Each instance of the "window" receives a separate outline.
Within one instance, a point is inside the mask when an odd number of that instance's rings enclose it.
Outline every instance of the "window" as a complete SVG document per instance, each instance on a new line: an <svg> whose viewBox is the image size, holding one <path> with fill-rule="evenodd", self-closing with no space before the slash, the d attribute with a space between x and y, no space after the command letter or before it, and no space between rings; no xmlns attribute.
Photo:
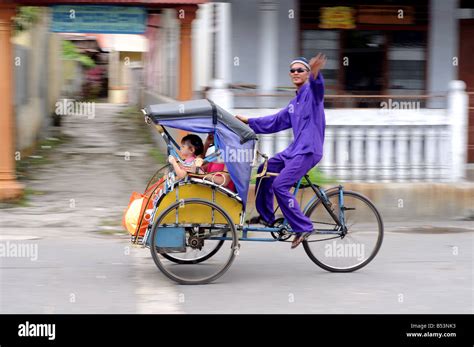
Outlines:
<svg viewBox="0 0 474 347"><path fill-rule="evenodd" d="M422 94L425 90L426 43L426 32L421 32L400 31L402 32L390 32L390 43L388 47L388 88L387 92L390 94L402 94L408 92L415 94Z"/></svg>

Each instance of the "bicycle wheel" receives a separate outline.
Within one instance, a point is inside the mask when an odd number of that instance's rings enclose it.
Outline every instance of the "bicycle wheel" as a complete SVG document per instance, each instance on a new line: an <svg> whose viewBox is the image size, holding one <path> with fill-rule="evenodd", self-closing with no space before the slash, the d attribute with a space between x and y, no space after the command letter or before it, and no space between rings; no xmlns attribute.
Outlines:
<svg viewBox="0 0 474 347"><path fill-rule="evenodd" d="M347 232L343 237L341 230L324 206L321 200L316 200L307 210L306 215L313 221L313 227L319 231L311 235L303 243L304 249L312 261L325 270L333 272L349 272L357 270L365 266L375 257L381 246L383 238L383 223L380 215L376 208L369 199L358 193L350 191L343 191L343 201L345 221ZM340 216L339 191L332 191L326 195L331 203L331 208L338 217ZM333 234L322 234L330 230L339 233Z"/></svg>
<svg viewBox="0 0 474 347"><path fill-rule="evenodd" d="M169 278L181 284L204 284L212 282L224 274L233 262L238 245L238 240L236 230L231 218L222 208L212 202L200 199L186 199L175 203L166 208L157 218L152 229L150 245L151 254L158 268ZM166 228L183 228L185 233L185 249L171 252L157 246L157 237L158 233L166 231ZM190 209L187 211L198 211L202 213L195 213L192 225L186 224L183 220L173 224L166 224L162 221L175 220L175 216L180 214L180 209ZM212 215L212 220L210 224L208 215ZM225 242L230 247L222 247ZM197 223L196 220L202 220L202 223ZM230 240L222 240L223 236ZM219 221L218 224L212 221Z"/></svg>

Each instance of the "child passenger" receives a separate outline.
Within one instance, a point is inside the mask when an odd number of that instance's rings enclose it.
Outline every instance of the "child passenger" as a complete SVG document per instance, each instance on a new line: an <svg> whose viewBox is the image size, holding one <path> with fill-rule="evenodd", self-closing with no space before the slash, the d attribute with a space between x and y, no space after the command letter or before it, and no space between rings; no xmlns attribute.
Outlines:
<svg viewBox="0 0 474 347"><path fill-rule="evenodd" d="M201 138L197 135L193 134L189 134L182 138L181 143L181 155L184 159L184 163L189 165L183 165L177 162L176 158L174 156L170 155L168 159L169 163L173 166L177 179L182 179L186 176L188 172L196 173L196 158L203 155L204 151L204 146Z"/></svg>
<svg viewBox="0 0 474 347"><path fill-rule="evenodd" d="M207 137L204 144L199 136L194 134L190 134L184 137L181 142L182 149L180 151L185 163L190 165L183 165L177 161L175 157L170 155L168 159L172 165L176 174L177 179L183 179L189 173L198 173L202 174L209 173L209 175L204 176L204 178L216 184L227 188L231 190L235 191L234 183L231 181L230 176L226 171L225 163L219 161L203 164L205 155L208 149L214 142L214 136L211 132Z"/></svg>

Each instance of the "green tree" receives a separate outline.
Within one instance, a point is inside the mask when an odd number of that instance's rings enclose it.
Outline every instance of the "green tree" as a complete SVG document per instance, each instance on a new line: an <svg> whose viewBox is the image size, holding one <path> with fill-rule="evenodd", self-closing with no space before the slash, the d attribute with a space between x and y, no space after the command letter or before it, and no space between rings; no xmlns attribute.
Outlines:
<svg viewBox="0 0 474 347"><path fill-rule="evenodd" d="M71 41L65 40L62 43L63 54L62 55L63 59L70 60L78 61L79 62L83 65L88 68L94 67L95 66L95 62L90 57L85 54L79 52L77 48Z"/></svg>
<svg viewBox="0 0 474 347"><path fill-rule="evenodd" d="M35 23L37 23L41 15L41 9L37 7L27 6L21 6L18 10L16 15L13 19L13 23L15 32L15 34L19 34L21 32L29 30Z"/></svg>

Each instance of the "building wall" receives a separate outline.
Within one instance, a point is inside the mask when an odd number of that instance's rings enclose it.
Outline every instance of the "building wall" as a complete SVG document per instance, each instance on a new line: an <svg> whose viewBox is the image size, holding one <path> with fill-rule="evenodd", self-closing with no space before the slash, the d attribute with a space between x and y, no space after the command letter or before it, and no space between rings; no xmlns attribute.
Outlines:
<svg viewBox="0 0 474 347"><path fill-rule="evenodd" d="M57 34L49 33L49 23L48 10L44 8L41 20L28 31L12 38L12 42L15 46L14 67L15 88L14 109L16 117L16 150L22 151L32 148L46 130L51 121L51 115L54 110L55 101L59 98L63 82L62 75L61 50L61 41Z"/></svg>
<svg viewBox="0 0 474 347"><path fill-rule="evenodd" d="M427 89L428 93L446 92L448 82L457 78L457 66L452 63L454 57L458 56L458 22L456 12L459 6L459 0L431 0L430 5L429 48L427 60L428 64L427 78L428 82ZM259 28L259 1L243 0L231 0L232 8L232 56L239 58L239 66L233 66L232 73L232 83L239 83L258 84L259 42L258 38ZM277 85L282 86L289 86L290 84L287 73L287 63L295 56L299 54L298 49L299 44L298 5L297 1L289 0L278 1L278 74ZM287 13L291 9L295 9L295 19L289 19Z"/></svg>
<svg viewBox="0 0 474 347"><path fill-rule="evenodd" d="M48 77L48 87L49 91L48 96L48 103L49 111L51 112L55 109L55 105L63 90L63 81L62 76L63 72L62 55L62 39L58 34L54 33L49 33L49 40L48 63L49 61L47 73Z"/></svg>
<svg viewBox="0 0 474 347"><path fill-rule="evenodd" d="M193 91L198 92L203 90L204 88L209 87L211 79L211 41L210 33L211 17L210 8L213 4L200 4L197 12L196 17L192 24L192 33L193 41L192 39L193 75Z"/></svg>
<svg viewBox="0 0 474 347"><path fill-rule="evenodd" d="M146 35L150 42L150 49L145 58L144 77L147 88L154 93L176 99L178 89L179 45L179 22L176 18L176 11L171 9L165 9L158 15L151 15L148 23L154 26L147 29ZM259 1L249 0L231 0L226 2L230 4L230 37L229 41L230 51L230 83L258 84L259 58L259 36L260 24ZM193 65L193 90L197 97L207 87L211 87L212 77L212 69L211 4L201 4L198 9L197 16L193 23L192 39ZM278 75L277 86L290 86L288 75L288 64L298 53L298 27L297 0L276 0L278 7L278 48L275 54L277 61L274 72ZM234 64L234 59L238 59L238 64Z"/></svg>
<svg viewBox="0 0 474 347"><path fill-rule="evenodd" d="M76 98L82 93L83 75L83 69L81 63L77 61L66 59L62 60L62 79L64 87L63 91L65 96L72 98Z"/></svg>
<svg viewBox="0 0 474 347"><path fill-rule="evenodd" d="M120 69L119 73L120 75L119 80L121 85L128 88L130 85L130 66L142 65L142 52L126 52L122 51L119 55L120 61L123 64L120 64Z"/></svg>
<svg viewBox="0 0 474 347"><path fill-rule="evenodd" d="M459 6L459 0L430 0L430 23L428 37L428 46L429 50L428 55L428 93L442 93L447 91L449 81L457 79L458 74L457 67L453 62L453 58L458 57L459 47L459 22L457 17L457 13Z"/></svg>
<svg viewBox="0 0 474 347"><path fill-rule="evenodd" d="M259 1L249 0L234 0L229 1L232 5L231 9L232 23L231 31L232 43L231 47L233 58L237 57L239 61L239 66L233 65L232 74L232 83L258 84L259 54ZM294 57L298 55L298 17L297 10L298 8L296 0L281 0L276 2L278 3L278 49L275 53L278 57L278 64L275 70L278 75L277 80L278 86L291 86L288 76L288 64ZM289 18L289 10L294 10L295 18Z"/></svg>
<svg viewBox="0 0 474 347"><path fill-rule="evenodd" d="M149 41L149 51L145 54L144 75L145 86L152 92L172 98L176 98L178 93L179 46L179 40L180 26L177 17L176 9L164 9L158 17L151 20L150 24L158 26L159 22L159 28L148 28L146 35Z"/></svg>

